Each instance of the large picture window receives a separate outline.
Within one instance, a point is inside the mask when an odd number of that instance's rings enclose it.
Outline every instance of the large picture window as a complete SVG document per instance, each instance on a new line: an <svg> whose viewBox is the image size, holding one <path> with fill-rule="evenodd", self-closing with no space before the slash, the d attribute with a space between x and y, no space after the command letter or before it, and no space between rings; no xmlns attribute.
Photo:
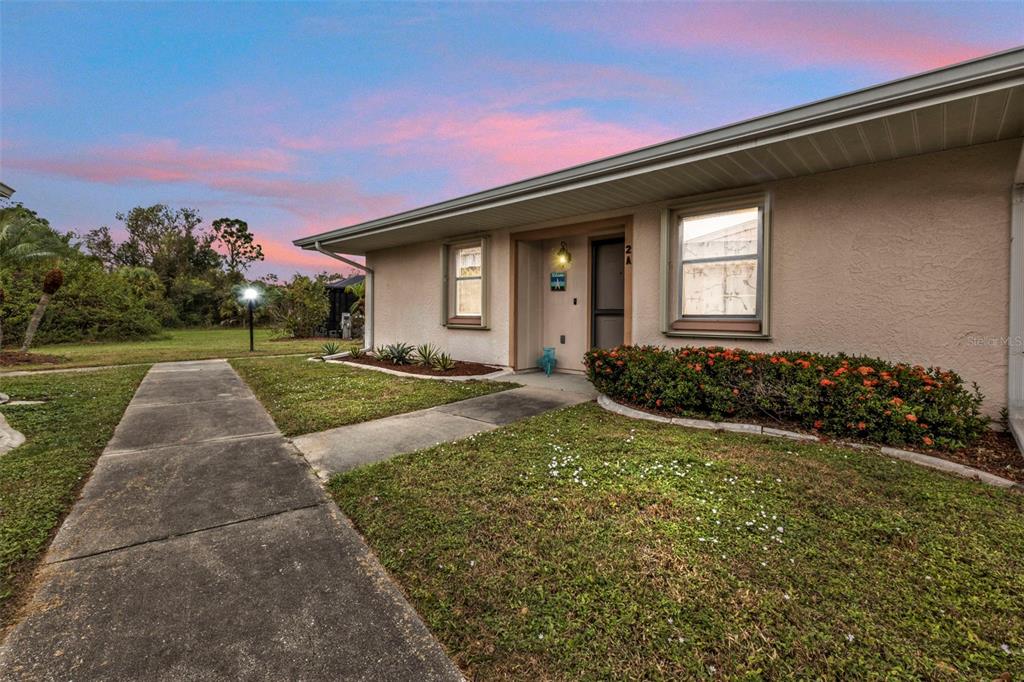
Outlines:
<svg viewBox="0 0 1024 682"><path fill-rule="evenodd" d="M486 239L477 239L472 241L449 244L445 246L446 309L444 319L446 325L456 327L480 327L484 325L486 302L485 270L486 266Z"/></svg>
<svg viewBox="0 0 1024 682"><path fill-rule="evenodd" d="M766 217L764 198L753 197L747 199L680 209L671 213L671 225L673 266L671 332L715 333L750 335L764 334Z"/></svg>

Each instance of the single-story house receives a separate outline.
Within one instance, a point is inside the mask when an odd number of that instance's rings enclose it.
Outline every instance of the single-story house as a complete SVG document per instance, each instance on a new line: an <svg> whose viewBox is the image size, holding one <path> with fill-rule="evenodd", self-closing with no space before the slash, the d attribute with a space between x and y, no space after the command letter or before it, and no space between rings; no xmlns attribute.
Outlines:
<svg viewBox="0 0 1024 682"><path fill-rule="evenodd" d="M982 387L990 414L1005 406L1024 415L1024 52L1023 47L420 208L295 240L296 246L329 254L362 268L350 255L365 256L368 294L367 343L430 342L463 359L524 369L535 367L544 347L555 347L560 371L582 371L585 350L624 343L664 345L727 345L759 350L839 351L950 368Z"/></svg>

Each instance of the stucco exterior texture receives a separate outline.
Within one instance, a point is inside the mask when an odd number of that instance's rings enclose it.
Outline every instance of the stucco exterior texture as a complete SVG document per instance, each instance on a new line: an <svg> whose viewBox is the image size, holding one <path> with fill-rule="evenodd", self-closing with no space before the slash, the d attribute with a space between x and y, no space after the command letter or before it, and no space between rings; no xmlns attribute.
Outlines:
<svg viewBox="0 0 1024 682"><path fill-rule="evenodd" d="M759 350L801 350L857 354L953 369L982 388L986 411L994 415L1006 405L1011 213L1011 193L1022 140L1014 139L779 181L758 188L772 193L770 260L770 339L724 339L667 336L661 332L660 230L662 210L670 203L628 207L606 214L577 216L557 223L529 224L490 233L487 329L451 331L442 325L441 242L429 242L368 253L368 264L376 271L375 342L433 343L460 359L510 366L511 233L625 215L632 215L632 343L662 345L727 345ZM573 265L568 274L568 293L547 294L548 267L529 275L529 280L542 291L527 305L522 282L517 294L524 304L519 312L530 316L535 336L550 346L565 332L572 341L556 347L562 369L581 369L580 358L588 339L586 237L572 239ZM518 351L519 369L533 352ZM574 296L580 299L576 307L566 303Z"/></svg>

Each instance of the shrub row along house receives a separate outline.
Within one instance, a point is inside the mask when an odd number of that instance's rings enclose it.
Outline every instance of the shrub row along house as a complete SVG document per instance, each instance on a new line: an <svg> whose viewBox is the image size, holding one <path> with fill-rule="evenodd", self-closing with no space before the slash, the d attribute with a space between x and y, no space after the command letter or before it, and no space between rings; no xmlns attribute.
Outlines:
<svg viewBox="0 0 1024 682"><path fill-rule="evenodd" d="M560 371L582 371L586 350L623 344L733 346L755 351L841 352L951 368L981 387L990 416L1007 406L1016 419L1024 402L1024 184L1024 49L1017 49L383 218L296 240L296 246L335 255L366 255L368 345L411 339L430 341L457 358L524 369L535 367L544 347L554 347Z"/></svg>

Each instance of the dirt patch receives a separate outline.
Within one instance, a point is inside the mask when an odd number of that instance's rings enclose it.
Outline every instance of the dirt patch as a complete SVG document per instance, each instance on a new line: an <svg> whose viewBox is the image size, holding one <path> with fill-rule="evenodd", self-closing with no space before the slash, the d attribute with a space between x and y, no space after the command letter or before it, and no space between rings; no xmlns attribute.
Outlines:
<svg viewBox="0 0 1024 682"><path fill-rule="evenodd" d="M4 351L0 353L0 366L15 366L39 364L58 364L64 362L66 358L59 356L32 353L16 351Z"/></svg>
<svg viewBox="0 0 1024 682"><path fill-rule="evenodd" d="M455 366L452 370L442 371L426 366L413 364L407 365L396 365L390 362L380 360L370 357L363 357L356 359L346 357L345 361L353 363L385 368L412 374L444 377L467 376L478 376L493 373L500 368L479 363L460 361L455 361Z"/></svg>

